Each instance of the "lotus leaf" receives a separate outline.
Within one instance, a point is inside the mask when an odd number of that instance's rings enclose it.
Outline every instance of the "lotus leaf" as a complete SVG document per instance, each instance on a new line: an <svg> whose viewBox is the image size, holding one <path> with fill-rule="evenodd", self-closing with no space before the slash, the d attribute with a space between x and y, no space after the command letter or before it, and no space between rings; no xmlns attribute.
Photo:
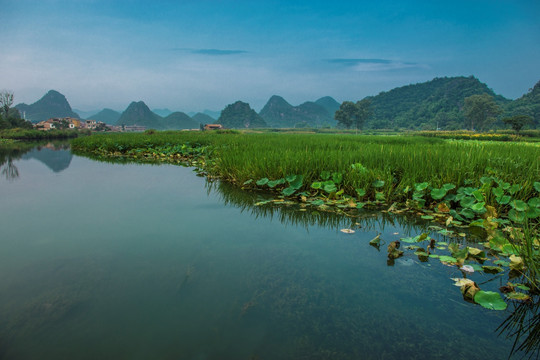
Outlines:
<svg viewBox="0 0 540 360"><path fill-rule="evenodd" d="M522 258L513 254L509 257L510 261L509 268L512 270L520 271L524 269L524 263Z"/></svg>
<svg viewBox="0 0 540 360"><path fill-rule="evenodd" d="M482 266L484 272L491 274L496 274L501 272L504 270L500 267L496 266L490 266L484 265L486 266Z"/></svg>
<svg viewBox="0 0 540 360"><path fill-rule="evenodd" d="M312 201L311 204L316 206L320 206L325 204L326 203L322 200L321 199L317 199L317 200Z"/></svg>
<svg viewBox="0 0 540 360"><path fill-rule="evenodd" d="M512 292L504 295L509 299L519 301L526 301L530 300L530 296L524 293L513 291L515 292Z"/></svg>
<svg viewBox="0 0 540 360"><path fill-rule="evenodd" d="M469 247L468 249L468 253L473 257L477 259L486 259L486 253L483 251L479 249L473 247Z"/></svg>
<svg viewBox="0 0 540 360"><path fill-rule="evenodd" d="M429 215L425 215L421 216L422 219L427 220L433 220L434 218L433 216Z"/></svg>
<svg viewBox="0 0 540 360"><path fill-rule="evenodd" d="M532 219L537 218L539 215L540 217L540 209L536 207L529 207L529 208L526 214L527 218Z"/></svg>
<svg viewBox="0 0 540 360"><path fill-rule="evenodd" d="M451 183L447 183L443 185L442 188L443 189L447 191L449 191L457 187L455 186L457 185L455 185Z"/></svg>
<svg viewBox="0 0 540 360"><path fill-rule="evenodd" d="M355 189L355 190L357 194L358 198L361 198L365 196L366 192L364 189Z"/></svg>
<svg viewBox="0 0 540 360"><path fill-rule="evenodd" d="M516 287L520 289L525 291L529 291L531 290L528 286L521 284L516 284Z"/></svg>
<svg viewBox="0 0 540 360"><path fill-rule="evenodd" d="M280 180L276 180L268 181L267 185L271 188L273 188L278 185L284 183L284 180L282 179L278 179Z"/></svg>
<svg viewBox="0 0 540 360"><path fill-rule="evenodd" d="M502 188L498 187L499 188L492 188L492 192L494 196L498 198L503 196L504 194L504 190Z"/></svg>
<svg viewBox="0 0 540 360"><path fill-rule="evenodd" d="M396 249L394 249L388 253L388 258L391 259L396 259L402 256L403 256L403 251Z"/></svg>
<svg viewBox="0 0 540 360"><path fill-rule="evenodd" d="M437 205L437 211L441 213L448 213L450 212L450 208L449 207L446 203L442 202Z"/></svg>
<svg viewBox="0 0 540 360"><path fill-rule="evenodd" d="M505 267L507 267L511 264L510 263L504 260L499 260L501 259L494 261L494 264Z"/></svg>
<svg viewBox="0 0 540 360"><path fill-rule="evenodd" d="M430 254L429 257L432 258L439 258L439 255L435 254Z"/></svg>
<svg viewBox="0 0 540 360"><path fill-rule="evenodd" d="M471 264L473 265L469 265L475 270L473 271L479 272L483 272L483 269L481 265L477 264Z"/></svg>
<svg viewBox="0 0 540 360"><path fill-rule="evenodd" d="M540 198L538 197L533 197L535 198L531 198L528 202L528 206L530 207L533 207L540 208Z"/></svg>
<svg viewBox="0 0 540 360"><path fill-rule="evenodd" d="M476 202L474 197L469 197L471 196L463 198L460 202L460 206L464 208L469 208L475 204L475 202Z"/></svg>
<svg viewBox="0 0 540 360"><path fill-rule="evenodd" d="M444 263L448 264L453 265L457 264L457 259L451 256L439 256L439 260L443 263Z"/></svg>
<svg viewBox="0 0 540 360"><path fill-rule="evenodd" d="M479 179L482 184L491 184L491 183L493 180L493 178L491 177L483 177Z"/></svg>
<svg viewBox="0 0 540 360"><path fill-rule="evenodd" d="M467 187L463 187L465 188L462 188L463 193L468 196L472 196L474 193L474 192L478 190L477 188Z"/></svg>
<svg viewBox="0 0 540 360"><path fill-rule="evenodd" d="M420 192L424 190L429 186L429 182L425 182L421 183L416 183L415 186L416 191Z"/></svg>
<svg viewBox="0 0 540 360"><path fill-rule="evenodd" d="M513 245L509 243L507 243L502 247L502 251L504 254L508 254L509 256L513 254L514 255L519 255L519 250L516 245Z"/></svg>
<svg viewBox="0 0 540 360"><path fill-rule="evenodd" d="M533 187L534 185L535 190L540 193L540 182L534 182Z"/></svg>
<svg viewBox="0 0 540 360"><path fill-rule="evenodd" d="M505 310L507 307L507 305L502 298L499 293L490 291L485 291L479 290L474 296L474 302L475 302L487 309L494 310Z"/></svg>
<svg viewBox="0 0 540 360"><path fill-rule="evenodd" d="M385 196L383 192L376 192L375 197L376 200L379 201L385 201Z"/></svg>
<svg viewBox="0 0 540 360"><path fill-rule="evenodd" d="M522 212L519 212L514 209L511 209L508 213L508 218L512 221L518 223L522 223L525 221L526 217L526 213Z"/></svg>
<svg viewBox="0 0 540 360"><path fill-rule="evenodd" d="M362 202L358 202L356 205L356 208L359 209L363 208L365 205L366 204Z"/></svg>
<svg viewBox="0 0 540 360"><path fill-rule="evenodd" d="M294 189L297 190L301 188L303 184L303 175L294 175L294 178L290 179L292 177L288 177L287 181L289 182L289 186Z"/></svg>
<svg viewBox="0 0 540 360"><path fill-rule="evenodd" d="M515 200L510 203L510 204L515 210L520 212L525 211L528 209L528 204L521 200Z"/></svg>
<svg viewBox="0 0 540 360"><path fill-rule="evenodd" d="M453 234L455 232L445 229L441 229L443 230L438 231L438 233L443 235L444 236L448 236Z"/></svg>
<svg viewBox="0 0 540 360"><path fill-rule="evenodd" d="M460 214L467 218L471 219L475 217L475 213L470 209L464 209L458 214Z"/></svg>
<svg viewBox="0 0 540 360"><path fill-rule="evenodd" d="M432 189L430 194L433 199L437 200L441 199L446 195L447 191L444 189Z"/></svg>
<svg viewBox="0 0 540 360"><path fill-rule="evenodd" d="M507 195L504 195L501 197L496 198L496 200L499 204L504 205L505 205L511 202L511 197Z"/></svg>
<svg viewBox="0 0 540 360"><path fill-rule="evenodd" d="M288 187L282 190L282 194L286 196L290 196L293 195L296 191L296 189L292 187Z"/></svg>
<svg viewBox="0 0 540 360"><path fill-rule="evenodd" d="M269 181L269 179L267 178L263 178L257 181L256 180L256 184L259 186L263 186L266 185Z"/></svg>
<svg viewBox="0 0 540 360"><path fill-rule="evenodd" d="M376 188L379 188L384 186L385 182L383 180L379 180L379 179L375 181L374 181L372 185Z"/></svg>
<svg viewBox="0 0 540 360"><path fill-rule="evenodd" d="M416 239L411 237L406 237L408 238L400 238L400 241L407 243L416 243Z"/></svg>
<svg viewBox="0 0 540 360"><path fill-rule="evenodd" d="M244 185L248 185L252 183L253 181L253 179L250 179L246 181L242 184Z"/></svg>
<svg viewBox="0 0 540 360"><path fill-rule="evenodd" d="M320 178L323 180L328 180L330 177L330 172L328 171L322 171L320 175Z"/></svg>
<svg viewBox="0 0 540 360"><path fill-rule="evenodd" d="M323 185L322 182L314 182L311 184L311 188L316 189L316 190L321 189Z"/></svg>
<svg viewBox="0 0 540 360"><path fill-rule="evenodd" d="M336 184L340 184L343 180L343 176L342 173L338 172L334 172L332 175L332 179Z"/></svg>
<svg viewBox="0 0 540 360"><path fill-rule="evenodd" d="M475 204L470 207L473 211L478 213L482 213L486 212L485 203L486 202L480 202Z"/></svg>
<svg viewBox="0 0 540 360"><path fill-rule="evenodd" d="M519 191L520 189L521 191L521 185L517 184L515 184L511 186L508 190L508 192L512 195L513 195Z"/></svg>

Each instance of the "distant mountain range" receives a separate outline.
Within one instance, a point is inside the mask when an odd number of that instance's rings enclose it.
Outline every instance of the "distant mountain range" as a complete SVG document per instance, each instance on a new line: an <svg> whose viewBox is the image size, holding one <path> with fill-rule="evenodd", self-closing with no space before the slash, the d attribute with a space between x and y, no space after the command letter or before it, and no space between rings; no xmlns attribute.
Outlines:
<svg viewBox="0 0 540 360"><path fill-rule="evenodd" d="M533 116L536 126L540 125L540 81L528 93L513 101L496 94L476 77L450 77L436 78L430 81L396 88L370 97L372 114L365 124L364 128L435 129L464 129L464 116L462 110L465 98L472 95L486 93L492 96L504 112L501 117L523 114ZM333 116L340 104L330 96L323 97L313 102L309 101L294 107L279 95L273 95L258 114L247 104L239 101L226 107L228 111L223 119L223 111L219 112L206 110L201 113L190 113L191 117L184 112L172 112L167 109L157 109L152 112L144 102L132 102L124 112L120 113L110 109L105 109L88 117L108 124L125 125L138 125L156 129L184 129L199 128L200 124L220 123L227 127L235 128L264 126L279 128L337 126ZM15 106L27 119L36 122L53 117L80 117L71 108L65 96L56 91L52 90L32 105L20 104ZM502 123L493 125L503 127Z"/></svg>
<svg viewBox="0 0 540 360"><path fill-rule="evenodd" d="M78 114L73 111L65 96L54 90L49 90L41 99L30 105L22 103L15 106L23 117L28 120L34 122L44 121L50 118L59 117L67 117L80 118Z"/></svg>

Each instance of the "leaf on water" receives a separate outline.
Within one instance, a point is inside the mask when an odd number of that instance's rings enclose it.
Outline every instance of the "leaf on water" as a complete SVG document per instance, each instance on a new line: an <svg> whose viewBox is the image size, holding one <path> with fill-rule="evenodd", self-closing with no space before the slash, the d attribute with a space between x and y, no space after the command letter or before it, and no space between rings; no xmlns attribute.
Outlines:
<svg viewBox="0 0 540 360"><path fill-rule="evenodd" d="M439 259L442 263L450 265L454 265L457 264L457 259L451 256L439 256Z"/></svg>
<svg viewBox="0 0 540 360"><path fill-rule="evenodd" d="M469 197L464 197L460 202L460 206L464 208L470 208L476 201L474 197L468 196Z"/></svg>
<svg viewBox="0 0 540 360"><path fill-rule="evenodd" d="M351 229L341 229L340 231L347 234L351 234L355 233L355 231Z"/></svg>
<svg viewBox="0 0 540 360"><path fill-rule="evenodd" d="M252 183L253 181L253 179L250 179L246 181L242 184L244 185L248 185Z"/></svg>
<svg viewBox="0 0 540 360"><path fill-rule="evenodd" d="M526 301L530 300L530 296L524 293L513 291L515 292L507 293L509 294L505 294L506 298L513 300L520 301Z"/></svg>
<svg viewBox="0 0 540 360"><path fill-rule="evenodd" d="M460 290L463 296L464 300L468 302L475 303L475 297L477 293L481 291L477 284L474 282L468 282L466 283L460 287Z"/></svg>
<svg viewBox="0 0 540 360"><path fill-rule="evenodd" d="M449 217L448 217L445 223L445 224L447 227L451 225L453 221L454 220L452 216L451 216Z"/></svg>
<svg viewBox="0 0 540 360"><path fill-rule="evenodd" d="M359 199L365 196L366 192L364 189L355 189L356 192Z"/></svg>
<svg viewBox="0 0 540 360"><path fill-rule="evenodd" d="M486 202L480 202L471 206L470 209L478 213L482 213L486 212L485 203Z"/></svg>
<svg viewBox="0 0 540 360"><path fill-rule="evenodd" d="M454 234L454 232L446 229L441 229L443 230L438 231L438 233L443 235L446 236Z"/></svg>
<svg viewBox="0 0 540 360"><path fill-rule="evenodd" d="M501 272L504 270L500 267L496 266L490 266L484 265L482 267L485 273L494 274L496 274Z"/></svg>
<svg viewBox="0 0 540 360"><path fill-rule="evenodd" d="M451 183L447 183L442 186L442 189L446 189L444 190L449 191L457 187L455 186L457 185L455 185Z"/></svg>
<svg viewBox="0 0 540 360"><path fill-rule="evenodd" d="M416 191L422 191L426 189L429 185L429 182L422 182L424 183L419 183L415 184L415 187Z"/></svg>
<svg viewBox="0 0 540 360"><path fill-rule="evenodd" d="M362 202L358 202L356 205L356 208L359 209L363 208L365 205L366 204Z"/></svg>
<svg viewBox="0 0 540 360"><path fill-rule="evenodd" d="M442 202L437 205L437 211L441 213L449 213L450 211L450 209L446 203Z"/></svg>
<svg viewBox="0 0 540 360"><path fill-rule="evenodd" d="M379 245L381 241L380 235L379 233L376 237L371 240L370 240L369 244L374 245Z"/></svg>
<svg viewBox="0 0 540 360"><path fill-rule="evenodd" d="M391 259L396 259L402 256L403 255L403 251L397 249L393 249L392 251L388 253L388 258Z"/></svg>
<svg viewBox="0 0 540 360"><path fill-rule="evenodd" d="M320 199L316 199L318 200L311 201L311 204L316 206L320 206L325 204L326 203L322 200Z"/></svg>
<svg viewBox="0 0 540 360"><path fill-rule="evenodd" d="M494 310L506 310L507 306L506 302L502 298L499 293L490 291L485 291L479 290L474 296L474 302L482 306L487 309Z"/></svg>
<svg viewBox="0 0 540 360"><path fill-rule="evenodd" d="M502 260L498 260L494 261L494 264L505 267L509 267L510 263L506 261Z"/></svg>
<svg viewBox="0 0 540 360"><path fill-rule="evenodd" d="M400 241L407 243L416 243L416 239L411 237L407 237L405 238L400 238Z"/></svg>
<svg viewBox="0 0 540 360"><path fill-rule="evenodd" d="M486 259L486 254L484 251L477 248L472 247L468 247L468 253L473 257L479 259Z"/></svg>
<svg viewBox="0 0 540 360"><path fill-rule="evenodd" d="M434 219L434 217L430 215L425 215L421 216L421 218L426 220L430 220Z"/></svg>
<svg viewBox="0 0 540 360"><path fill-rule="evenodd" d="M287 188L286 188L282 190L282 194L286 196L290 196L294 194L296 190L295 188L289 187Z"/></svg>
<svg viewBox="0 0 540 360"><path fill-rule="evenodd" d="M520 271L524 269L524 264L523 259L519 256L513 254L509 257L510 261L509 268L512 270Z"/></svg>
<svg viewBox="0 0 540 360"><path fill-rule="evenodd" d="M263 178L257 181L256 180L256 184L259 186L263 186L266 185L269 181L269 179L267 178Z"/></svg>
<svg viewBox="0 0 540 360"><path fill-rule="evenodd" d="M376 199L378 201L385 201L385 196L383 192L376 192L375 200Z"/></svg>
<svg viewBox="0 0 540 360"><path fill-rule="evenodd" d="M435 254L430 254L429 257L432 258L439 258L439 255Z"/></svg>
<svg viewBox="0 0 540 360"><path fill-rule="evenodd" d="M322 171L320 175L320 178L323 180L328 180L330 177L330 172L328 171Z"/></svg>
<svg viewBox="0 0 540 360"><path fill-rule="evenodd" d="M475 282L471 280L466 278L452 278L450 279L454 281L454 285L460 287L464 286L465 285L472 284Z"/></svg>
<svg viewBox="0 0 540 360"><path fill-rule="evenodd" d="M521 284L516 284L516 287L520 289L525 291L529 291L531 290L528 286Z"/></svg>
<svg viewBox="0 0 540 360"><path fill-rule="evenodd" d="M316 189L316 190L321 189L322 185L322 182L314 182L311 184L311 188Z"/></svg>

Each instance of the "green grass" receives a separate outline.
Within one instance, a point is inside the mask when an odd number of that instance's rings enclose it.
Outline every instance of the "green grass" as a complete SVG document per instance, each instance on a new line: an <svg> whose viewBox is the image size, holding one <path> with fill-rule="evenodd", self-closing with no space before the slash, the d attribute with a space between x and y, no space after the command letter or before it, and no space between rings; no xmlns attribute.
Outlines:
<svg viewBox="0 0 540 360"><path fill-rule="evenodd" d="M64 139L73 138L79 136L79 132L76 130L56 130L44 131L38 130L17 128L15 129L0 130L0 138L4 139L27 140L36 140L59 139Z"/></svg>

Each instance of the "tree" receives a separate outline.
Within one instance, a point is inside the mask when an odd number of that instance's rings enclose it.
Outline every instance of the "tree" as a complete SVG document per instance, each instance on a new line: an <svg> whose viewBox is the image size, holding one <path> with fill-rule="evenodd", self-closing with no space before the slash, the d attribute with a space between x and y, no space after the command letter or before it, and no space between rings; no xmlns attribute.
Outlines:
<svg viewBox="0 0 540 360"><path fill-rule="evenodd" d="M512 129L519 135L519 132L525 125L534 123L533 122L533 118L531 116L525 115L515 115L515 116L504 118L502 121L506 124L511 125Z"/></svg>
<svg viewBox="0 0 540 360"><path fill-rule="evenodd" d="M0 90L0 106L3 112L6 119L7 119L9 115L9 111L13 102L13 100L14 96L12 92L6 90L2 90L1 92Z"/></svg>
<svg viewBox="0 0 540 360"><path fill-rule="evenodd" d="M357 129L362 129L365 122L371 114L371 108L370 110L371 101L368 99L364 99L355 103L350 101L346 101L341 104L339 109L336 112L334 116L339 125L343 126L349 130L352 126Z"/></svg>
<svg viewBox="0 0 540 360"><path fill-rule="evenodd" d="M477 129L484 129L491 123L495 121L497 115L501 113L501 110L490 95L486 94L479 95L473 95L465 98L463 111L465 116L470 122L470 129L474 131L476 126Z"/></svg>
<svg viewBox="0 0 540 360"><path fill-rule="evenodd" d="M249 104L241 101L238 101L225 107L216 123L222 125L227 128L259 128L266 127L267 125L263 118L252 109Z"/></svg>

